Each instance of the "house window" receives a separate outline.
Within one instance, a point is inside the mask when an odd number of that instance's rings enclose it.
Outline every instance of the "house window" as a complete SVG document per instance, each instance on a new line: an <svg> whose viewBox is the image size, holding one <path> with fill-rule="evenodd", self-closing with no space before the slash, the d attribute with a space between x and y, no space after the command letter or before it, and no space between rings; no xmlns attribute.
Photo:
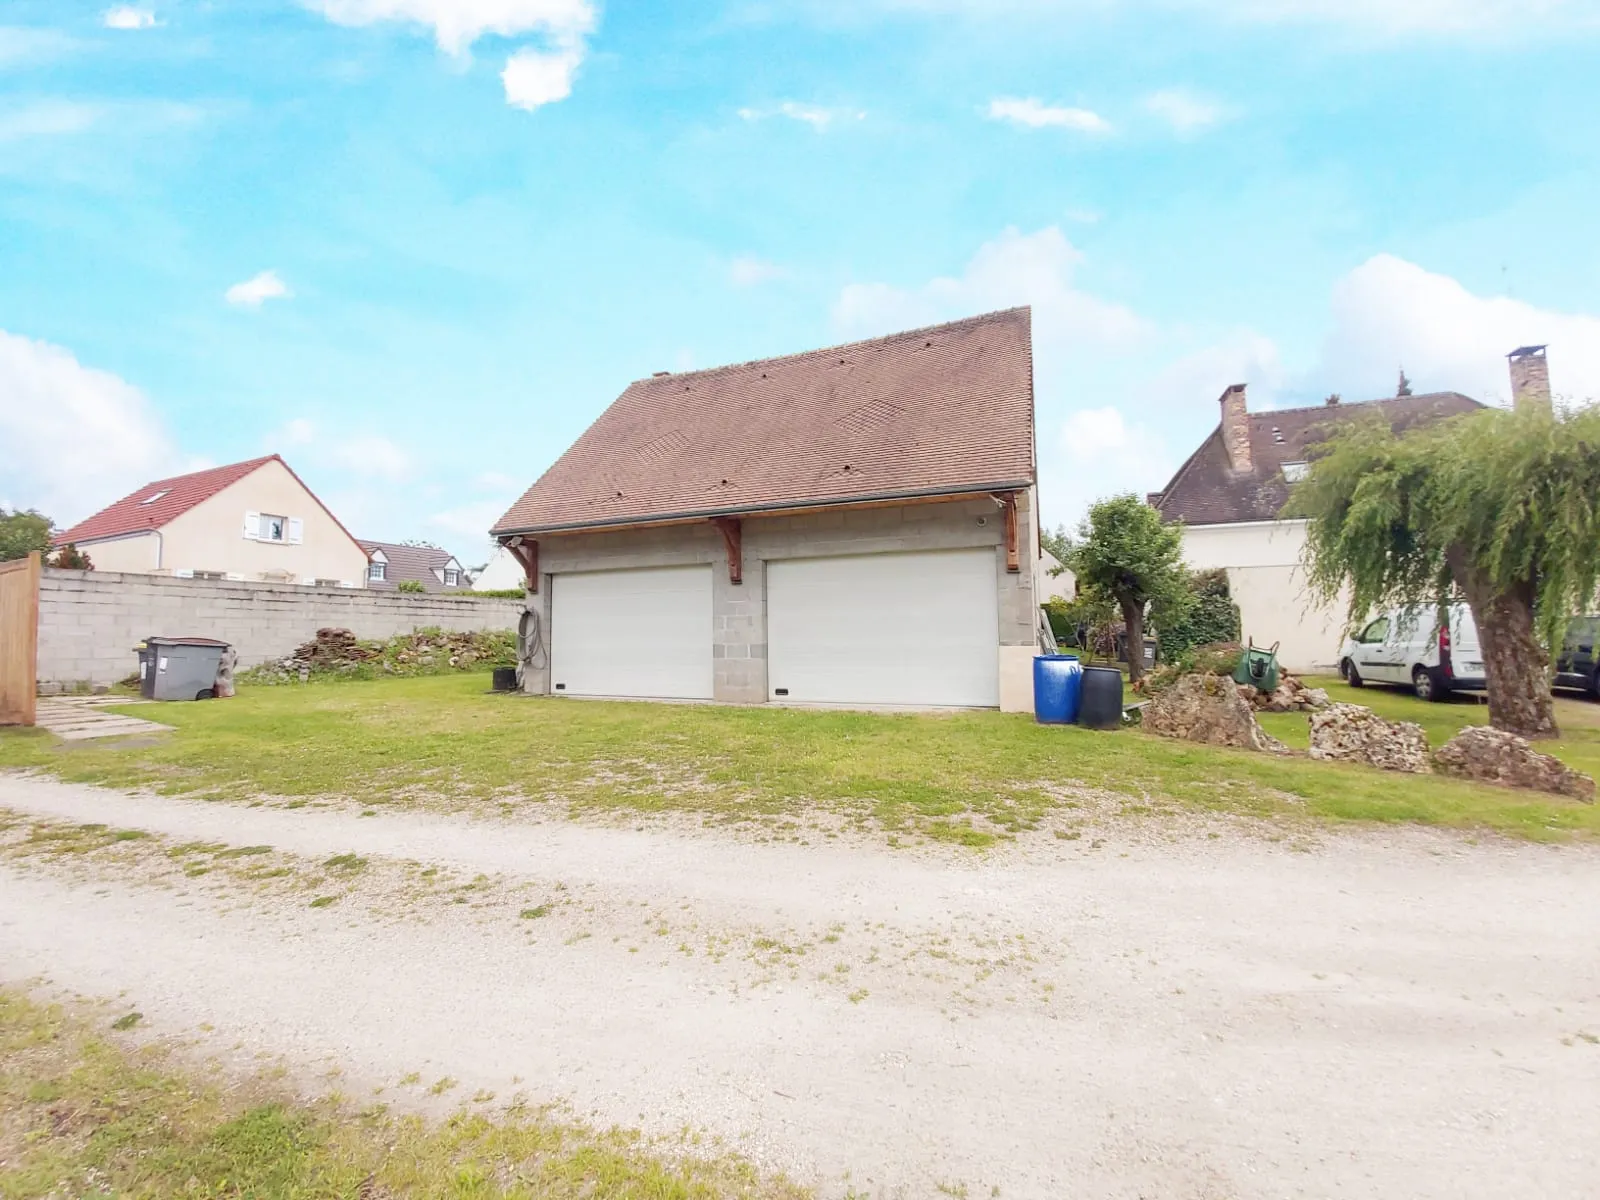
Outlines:
<svg viewBox="0 0 1600 1200"><path fill-rule="evenodd" d="M1308 470L1308 463L1304 461L1282 463L1282 469L1286 482L1293 484L1301 481L1306 477Z"/></svg>
<svg viewBox="0 0 1600 1200"><path fill-rule="evenodd" d="M258 536L259 540L274 542L283 542L287 540L287 531L288 521L286 517L262 513L260 517L259 531Z"/></svg>
<svg viewBox="0 0 1600 1200"><path fill-rule="evenodd" d="M460 581L460 573L458 569L450 568L446 567L444 571L444 584L447 586L458 586Z"/></svg>
<svg viewBox="0 0 1600 1200"><path fill-rule="evenodd" d="M369 581L380 582L386 580L386 575L387 563L374 561L369 563L368 576Z"/></svg>

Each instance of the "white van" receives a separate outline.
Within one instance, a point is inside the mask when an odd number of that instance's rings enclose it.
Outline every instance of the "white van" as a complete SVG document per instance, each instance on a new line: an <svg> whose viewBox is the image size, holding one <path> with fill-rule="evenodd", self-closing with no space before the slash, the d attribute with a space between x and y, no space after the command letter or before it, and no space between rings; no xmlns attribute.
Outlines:
<svg viewBox="0 0 1600 1200"><path fill-rule="evenodd" d="M1346 639L1340 654L1340 675L1353 687L1379 683L1409 686L1422 700L1441 700L1453 690L1484 690L1486 683L1478 635L1470 607L1462 603L1449 606L1448 627L1439 621L1436 609L1393 609L1379 615Z"/></svg>

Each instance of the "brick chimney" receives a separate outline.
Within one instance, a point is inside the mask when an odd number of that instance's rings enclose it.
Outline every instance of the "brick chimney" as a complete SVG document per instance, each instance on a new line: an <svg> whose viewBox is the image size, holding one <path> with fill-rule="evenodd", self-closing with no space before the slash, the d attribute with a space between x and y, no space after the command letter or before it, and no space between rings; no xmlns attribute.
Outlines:
<svg viewBox="0 0 1600 1200"><path fill-rule="evenodd" d="M1527 406L1537 406L1547 411L1551 406L1552 399L1545 345L1521 347L1508 355L1512 388L1514 408L1521 409Z"/></svg>
<svg viewBox="0 0 1600 1200"><path fill-rule="evenodd" d="M1249 421L1246 397L1246 384L1241 383L1230 386L1220 397L1221 414L1220 427L1222 437L1232 471L1239 473L1250 472L1253 468L1253 458L1249 432Z"/></svg>

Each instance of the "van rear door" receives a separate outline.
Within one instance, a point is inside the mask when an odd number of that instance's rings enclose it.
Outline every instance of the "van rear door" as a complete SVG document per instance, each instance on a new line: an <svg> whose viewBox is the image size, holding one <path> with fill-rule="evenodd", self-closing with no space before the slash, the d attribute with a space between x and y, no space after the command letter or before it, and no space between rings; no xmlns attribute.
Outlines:
<svg viewBox="0 0 1600 1200"><path fill-rule="evenodd" d="M1451 605L1451 635L1452 671L1455 678L1462 680L1483 680L1484 668L1479 636L1470 607L1464 604Z"/></svg>

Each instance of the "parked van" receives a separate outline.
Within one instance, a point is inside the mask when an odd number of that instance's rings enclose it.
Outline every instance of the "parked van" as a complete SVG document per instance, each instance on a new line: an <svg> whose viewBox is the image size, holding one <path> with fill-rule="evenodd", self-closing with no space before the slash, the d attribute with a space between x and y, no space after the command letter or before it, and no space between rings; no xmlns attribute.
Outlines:
<svg viewBox="0 0 1600 1200"><path fill-rule="evenodd" d="M1600 657L1597 653L1597 643L1600 639L1600 616L1588 615L1574 618L1569 624L1556 666L1555 686L1582 690L1600 699Z"/></svg>
<svg viewBox="0 0 1600 1200"><path fill-rule="evenodd" d="M1486 683L1478 634L1469 606L1463 603L1448 606L1448 623L1440 623L1436 609L1392 609L1379 615L1346 639L1340 655L1340 675L1355 688L1370 682L1408 686L1423 700L1439 700L1456 690L1484 690Z"/></svg>

